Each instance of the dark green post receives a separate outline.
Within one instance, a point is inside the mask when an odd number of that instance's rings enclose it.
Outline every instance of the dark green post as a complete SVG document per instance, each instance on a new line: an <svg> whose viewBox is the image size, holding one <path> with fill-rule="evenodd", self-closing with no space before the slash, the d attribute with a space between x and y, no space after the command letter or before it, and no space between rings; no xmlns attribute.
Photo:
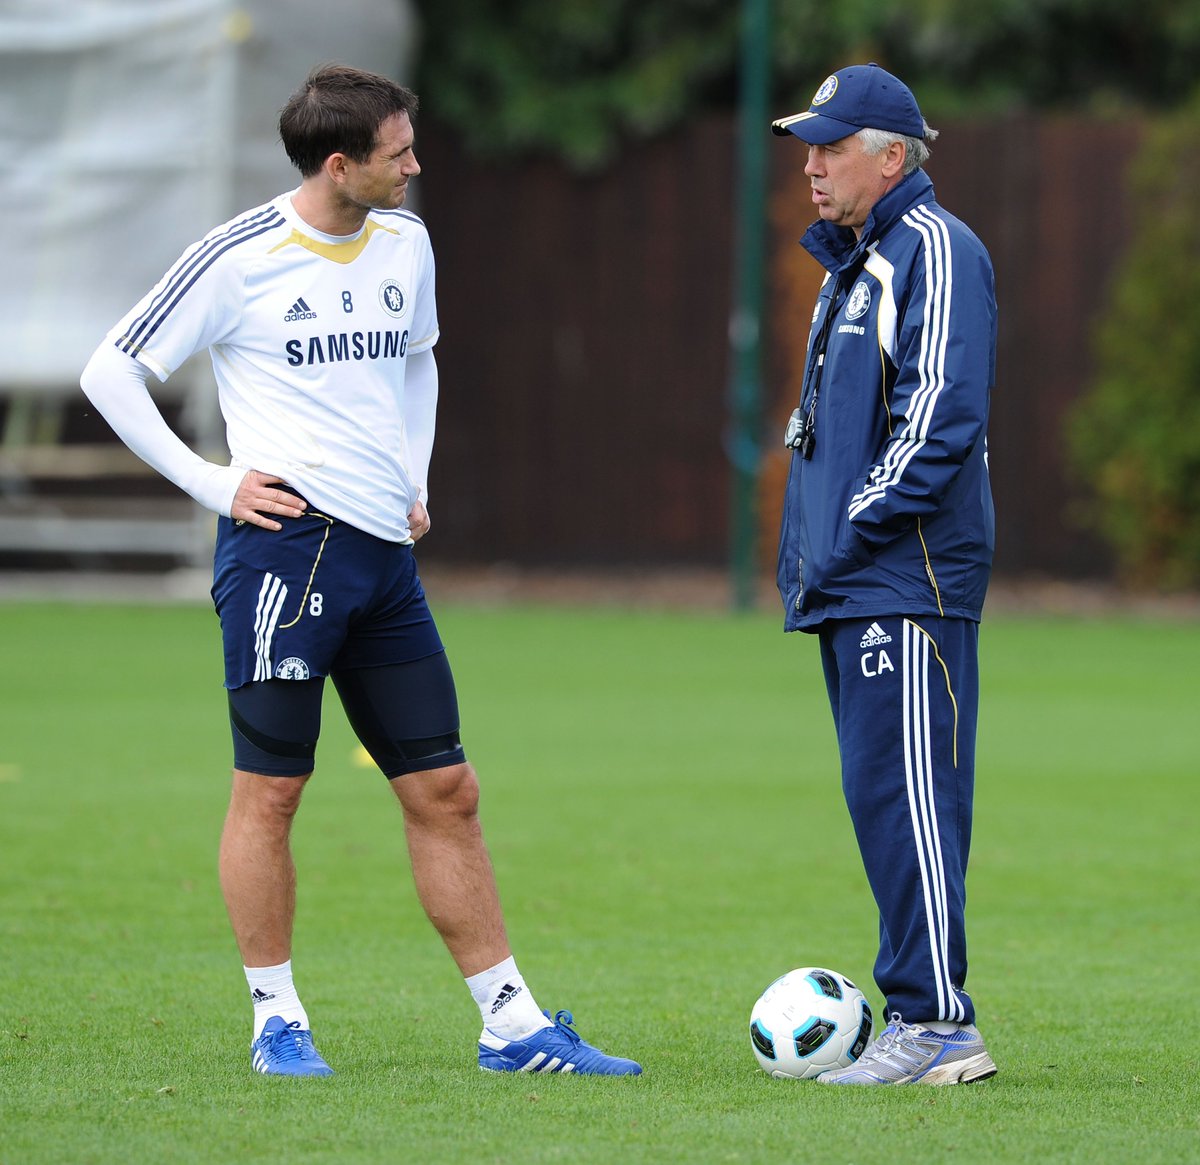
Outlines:
<svg viewBox="0 0 1200 1165"><path fill-rule="evenodd" d="M734 607L745 610L754 606L756 589L757 497L759 469L761 414L761 322L764 293L764 256L766 232L767 145L769 138L768 102L770 66L770 0L743 0L738 125L736 152L737 178L733 301L730 322L731 367L729 390L730 422L726 445L732 466L731 533L731 567Z"/></svg>

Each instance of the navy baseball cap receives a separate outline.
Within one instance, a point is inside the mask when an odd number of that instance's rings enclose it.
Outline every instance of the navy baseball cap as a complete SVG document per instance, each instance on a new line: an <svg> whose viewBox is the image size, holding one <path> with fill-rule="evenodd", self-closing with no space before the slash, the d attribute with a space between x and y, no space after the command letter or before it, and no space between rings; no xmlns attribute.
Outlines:
<svg viewBox="0 0 1200 1165"><path fill-rule="evenodd" d="M913 94L905 84L875 63L845 67L827 78L813 96L809 110L773 121L771 131L780 136L791 134L811 145L826 145L866 128L878 129L920 139L924 137L924 121Z"/></svg>

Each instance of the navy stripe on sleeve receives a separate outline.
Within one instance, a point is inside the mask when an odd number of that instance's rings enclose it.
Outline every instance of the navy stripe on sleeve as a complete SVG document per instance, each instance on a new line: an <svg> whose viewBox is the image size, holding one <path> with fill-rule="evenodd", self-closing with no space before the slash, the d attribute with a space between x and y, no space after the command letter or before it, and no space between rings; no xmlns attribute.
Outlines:
<svg viewBox="0 0 1200 1165"><path fill-rule="evenodd" d="M134 357L144 348L158 329L187 292L207 269L223 254L235 247L281 225L285 220L280 212L272 206L230 225L225 231L204 240L179 262L162 289L141 316L134 320L126 333L116 344L120 350Z"/></svg>

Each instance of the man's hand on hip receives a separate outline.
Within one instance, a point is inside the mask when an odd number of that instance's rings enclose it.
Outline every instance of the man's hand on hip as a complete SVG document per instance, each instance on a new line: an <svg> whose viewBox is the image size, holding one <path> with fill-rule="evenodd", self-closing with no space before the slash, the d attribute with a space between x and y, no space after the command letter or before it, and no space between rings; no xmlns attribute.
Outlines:
<svg viewBox="0 0 1200 1165"><path fill-rule="evenodd" d="M308 506L306 502L292 493L271 487L284 483L280 477L249 469L243 479L234 497L231 512L232 519L250 523L275 532L282 529L281 523L266 515L277 515L281 517L300 517Z"/></svg>
<svg viewBox="0 0 1200 1165"><path fill-rule="evenodd" d="M410 528L410 536L415 543L430 529L430 519L425 505L418 500L407 515Z"/></svg>

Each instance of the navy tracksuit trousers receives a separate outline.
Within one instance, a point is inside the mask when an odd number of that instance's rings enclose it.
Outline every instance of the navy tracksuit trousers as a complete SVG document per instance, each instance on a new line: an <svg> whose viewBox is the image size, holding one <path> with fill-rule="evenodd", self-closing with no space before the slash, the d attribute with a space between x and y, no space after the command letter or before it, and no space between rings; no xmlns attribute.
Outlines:
<svg viewBox="0 0 1200 1165"><path fill-rule="evenodd" d="M889 1015L898 1014L908 1023L938 1020L974 1023L973 1001L962 989L968 972L964 925L965 879L971 834L978 693L978 624L964 619L892 616L875 619L831 620L819 627L821 654L841 755L843 788L867 875L880 913L880 945L874 973Z"/></svg>

